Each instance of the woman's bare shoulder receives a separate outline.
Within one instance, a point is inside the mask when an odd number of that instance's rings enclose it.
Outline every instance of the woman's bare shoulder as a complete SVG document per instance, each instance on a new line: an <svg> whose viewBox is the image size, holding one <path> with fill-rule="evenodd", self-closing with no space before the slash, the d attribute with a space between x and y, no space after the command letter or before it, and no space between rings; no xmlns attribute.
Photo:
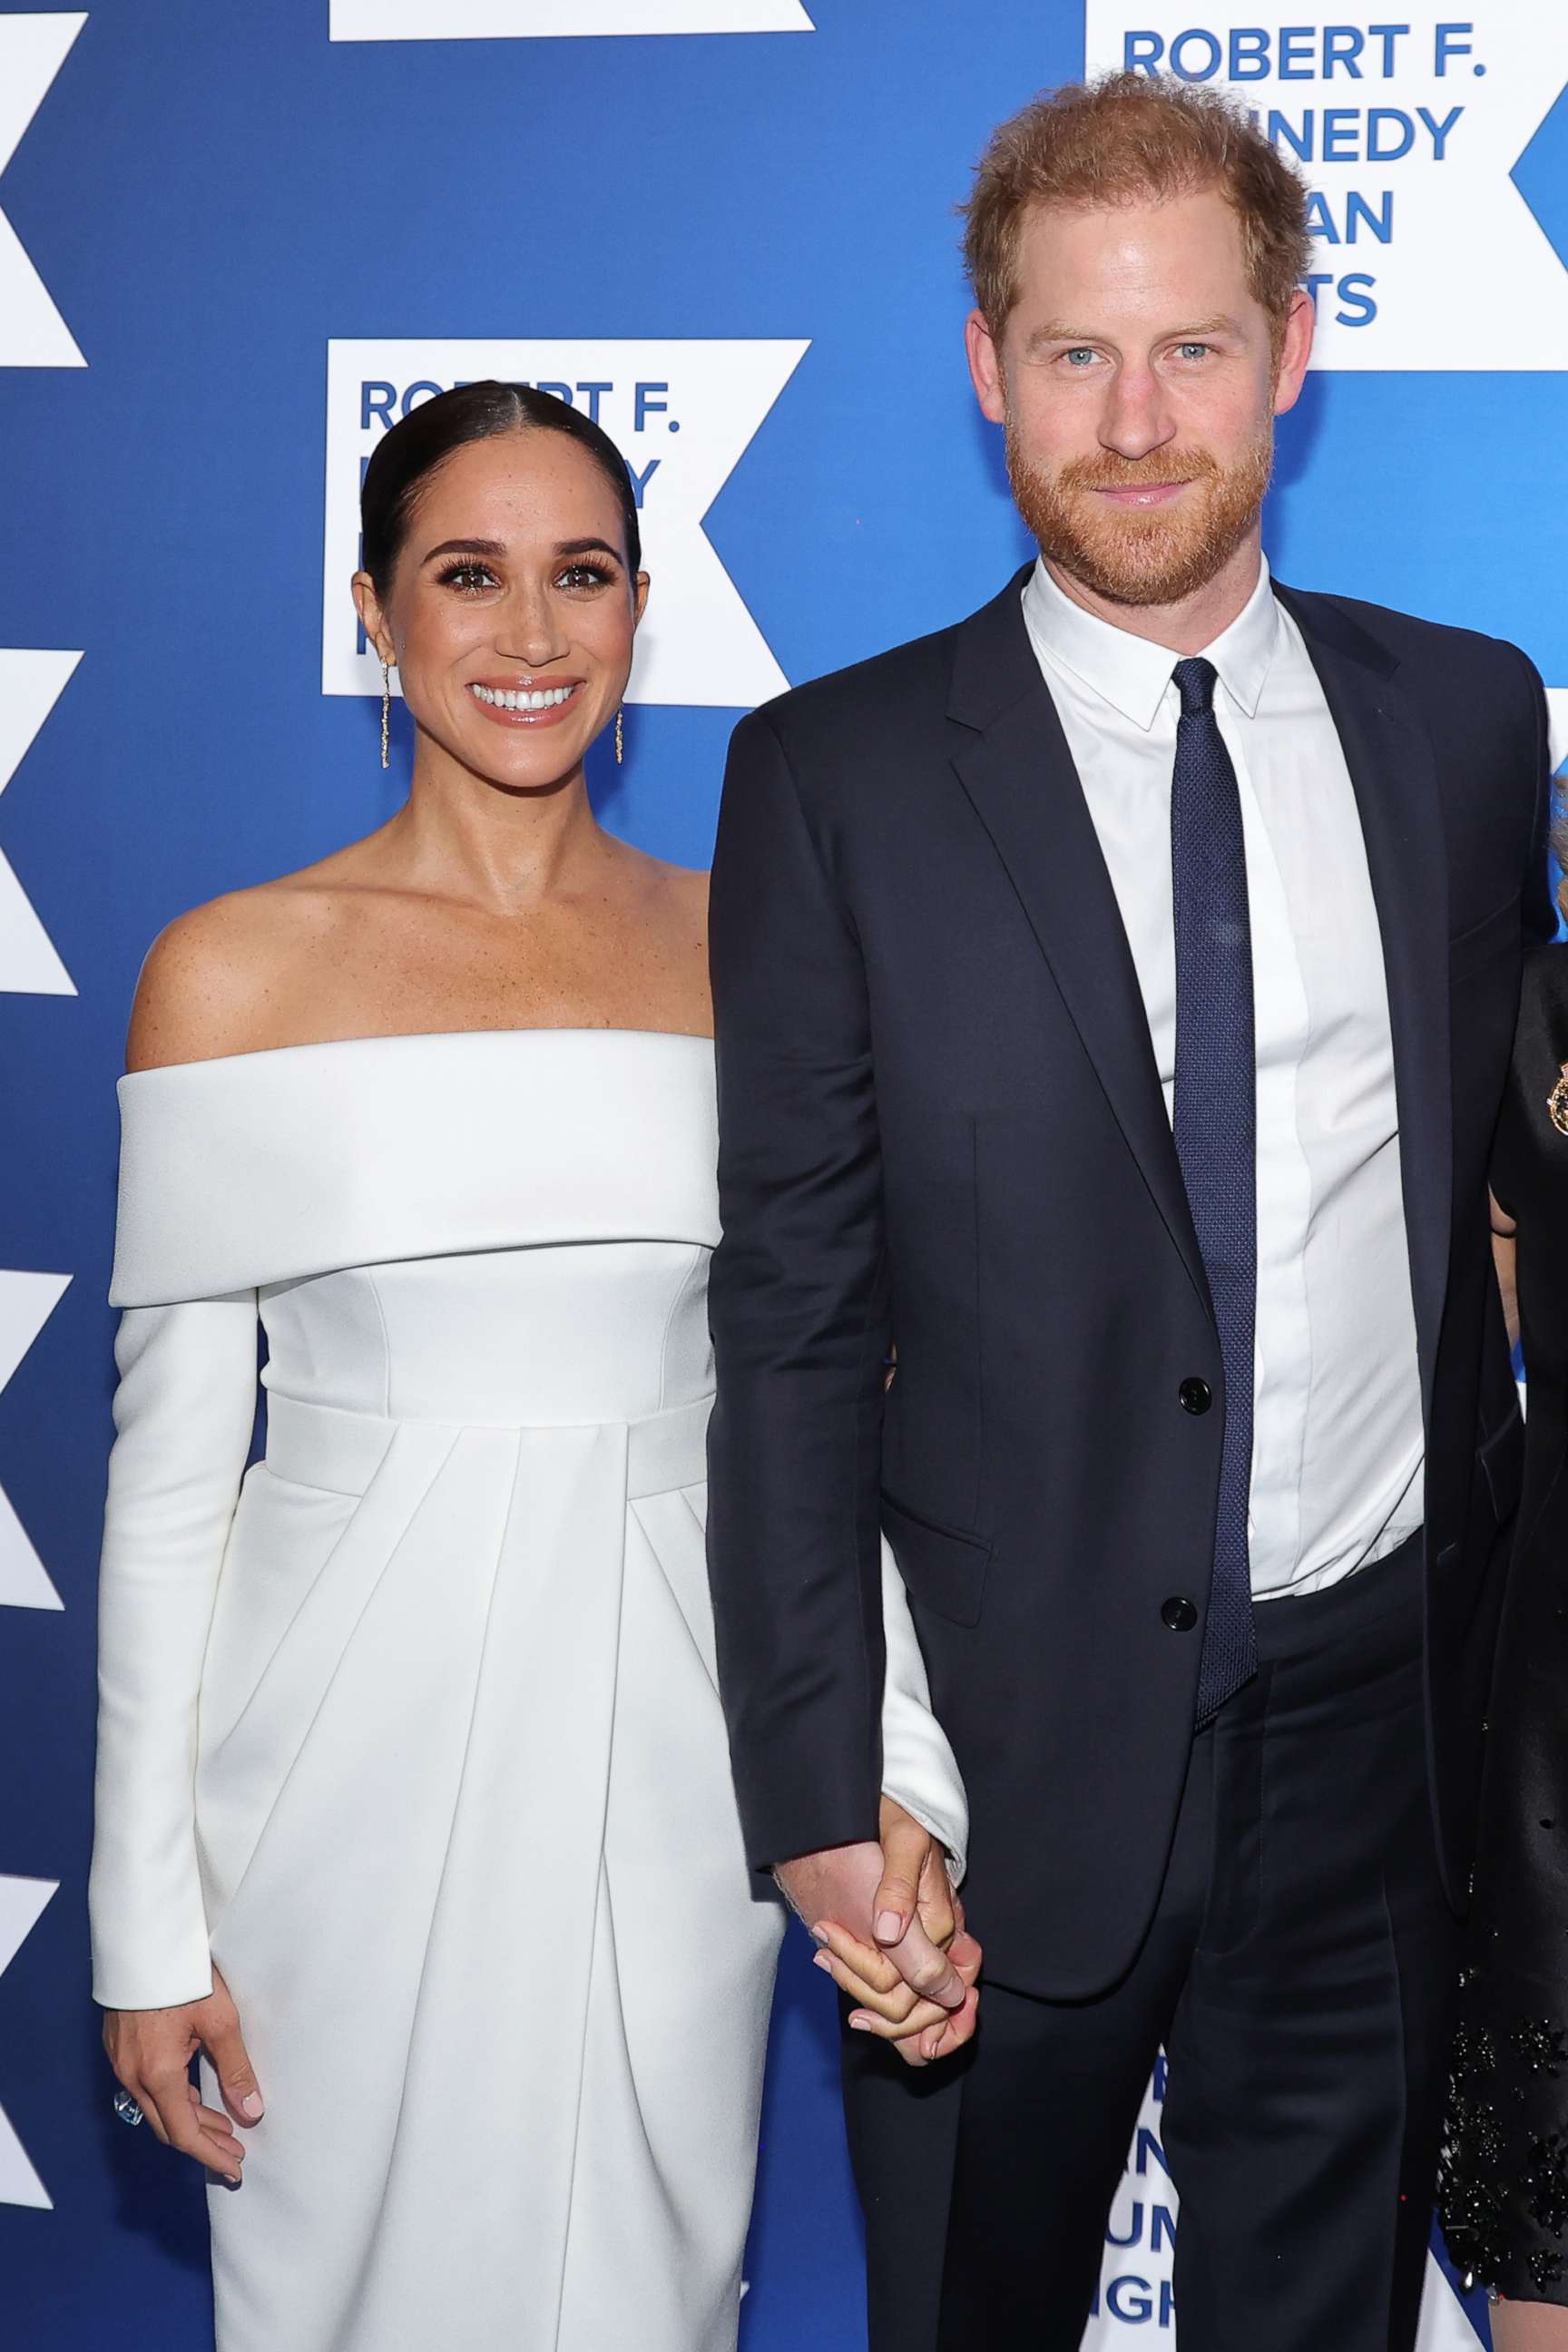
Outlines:
<svg viewBox="0 0 1568 2352"><path fill-rule="evenodd" d="M132 1006L127 1047L127 1069L133 1071L244 1053L272 1043L279 990L285 977L297 987L301 961L330 948L333 932L342 922L346 873L338 854L301 871L219 897L178 917L155 940L144 961Z"/></svg>
<svg viewBox="0 0 1568 2352"><path fill-rule="evenodd" d="M692 918L705 927L708 914L710 875L706 869L684 866L641 851L627 848L626 854L635 861L642 886L658 898L673 912Z"/></svg>

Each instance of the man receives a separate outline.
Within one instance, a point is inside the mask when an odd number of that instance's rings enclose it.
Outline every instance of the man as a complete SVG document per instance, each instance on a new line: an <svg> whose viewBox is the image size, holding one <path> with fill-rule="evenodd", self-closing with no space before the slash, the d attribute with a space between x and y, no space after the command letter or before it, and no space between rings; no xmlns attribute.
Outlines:
<svg viewBox="0 0 1568 2352"><path fill-rule="evenodd" d="M1486 1170L1527 940L1547 936L1545 704L1530 664L1510 646L1269 581L1258 534L1275 418L1297 399L1312 341L1303 188L1246 120L1215 97L1127 76L1037 102L994 137L968 208L969 363L1041 561L962 625L785 697L736 730L721 824L711 913L722 1134L710 1549L731 1748L751 1851L812 1918L850 1926L878 1825L879 1529L890 1539L971 1804L968 1906L987 1954L977 2039L959 2057L917 2074L868 2034L846 2043L851 2140L868 2219L873 2346L908 2352L1074 2352L1091 2304L1106 2214L1157 2045L1170 2052L1164 2143L1182 2200L1175 2289L1183 2352L1383 2352L1415 2341L1503 1538L1517 1501L1520 1432L1489 1247Z"/></svg>

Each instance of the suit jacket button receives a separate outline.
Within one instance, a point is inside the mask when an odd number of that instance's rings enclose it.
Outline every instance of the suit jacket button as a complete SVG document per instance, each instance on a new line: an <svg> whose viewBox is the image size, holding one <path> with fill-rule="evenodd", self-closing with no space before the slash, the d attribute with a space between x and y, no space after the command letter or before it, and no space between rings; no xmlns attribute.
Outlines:
<svg viewBox="0 0 1568 2352"><path fill-rule="evenodd" d="M1184 1633L1192 1631L1197 1623L1198 1612L1194 1603L1185 1596L1171 1596L1162 1603L1161 1614L1163 1624L1173 1633Z"/></svg>
<svg viewBox="0 0 1568 2352"><path fill-rule="evenodd" d="M1213 1401L1213 1392L1207 1381L1199 1377L1190 1377L1182 1381L1178 1391L1179 1403L1190 1414L1200 1415L1209 1411Z"/></svg>

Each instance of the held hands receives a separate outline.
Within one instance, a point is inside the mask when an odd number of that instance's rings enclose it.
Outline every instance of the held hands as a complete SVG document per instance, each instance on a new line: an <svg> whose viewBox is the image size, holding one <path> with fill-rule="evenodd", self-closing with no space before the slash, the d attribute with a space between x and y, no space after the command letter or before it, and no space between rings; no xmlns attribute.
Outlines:
<svg viewBox="0 0 1568 2352"><path fill-rule="evenodd" d="M893 2042L904 2062L919 2067L960 2048L974 2032L981 1948L964 1928L962 1908L951 1888L943 1852L931 1834L891 1797L881 1799L879 1844L868 1842L805 1855L779 1867L775 1874L787 1897L821 1948L816 1962L858 2005L850 2021L857 2029Z"/></svg>
<svg viewBox="0 0 1568 2352"><path fill-rule="evenodd" d="M200 2000L168 2009L106 2012L103 2038L114 2074L141 2108L160 2141L178 2148L235 2186L240 2179L245 2150L226 2116L203 2105L187 2072L193 2056L204 2051L218 2076L223 2098L235 2123L249 2126L258 2120L265 2107L244 2043L236 2006L221 1977L215 1970L212 1994Z"/></svg>

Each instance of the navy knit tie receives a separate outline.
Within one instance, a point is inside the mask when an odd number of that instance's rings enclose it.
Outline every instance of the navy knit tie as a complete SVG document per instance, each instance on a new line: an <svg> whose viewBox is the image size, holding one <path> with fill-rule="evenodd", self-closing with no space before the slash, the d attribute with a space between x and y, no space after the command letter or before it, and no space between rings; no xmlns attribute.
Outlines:
<svg viewBox="0 0 1568 2352"><path fill-rule="evenodd" d="M1176 1025L1173 1127L1176 1150L1216 1319L1225 1380L1226 1405L1214 1563L1200 1664L1196 1718L1205 1722L1254 1674L1257 1664L1247 1528L1253 1429L1256 1286L1256 1074L1253 980L1242 814L1236 774L1213 710L1215 669L1205 658L1178 661L1173 673L1182 699L1171 800L1176 984Z"/></svg>

